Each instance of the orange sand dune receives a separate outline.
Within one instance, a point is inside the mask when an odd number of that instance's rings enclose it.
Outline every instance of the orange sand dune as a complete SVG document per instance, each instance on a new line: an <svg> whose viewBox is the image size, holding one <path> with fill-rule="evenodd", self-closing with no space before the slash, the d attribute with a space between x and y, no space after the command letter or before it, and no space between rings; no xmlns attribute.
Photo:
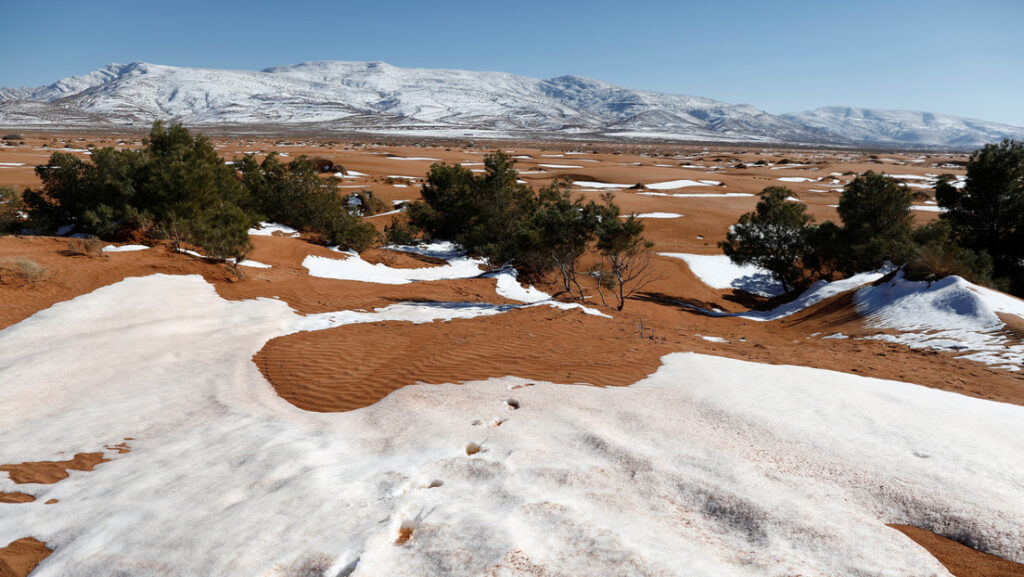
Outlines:
<svg viewBox="0 0 1024 577"><path fill-rule="evenodd" d="M31 537L16 540L0 550L0 577L25 577L31 573L39 563L53 552L44 543Z"/></svg>
<svg viewBox="0 0 1024 577"><path fill-rule="evenodd" d="M576 311L563 311L546 307L533 307L490 317L423 324L399 323L377 323L345 326L323 331L298 333L272 340L253 359L281 397L306 410L324 412L352 410L373 403L406 384L420 382L437 384L509 375L565 383L586 383L596 385L628 385L657 369L660 357L674 349L665 342L634 338L630 324L606 319Z"/></svg>
<svg viewBox="0 0 1024 577"><path fill-rule="evenodd" d="M889 525L903 533L927 550L956 577L1024 577L1024 565L978 551L957 542L916 527L904 525Z"/></svg>
<svg viewBox="0 0 1024 577"><path fill-rule="evenodd" d="M72 459L61 461L42 461L0 465L0 471L6 471L13 482L21 484L31 483L54 484L69 477L68 470L91 471L98 465L109 461L101 451L91 453L77 453Z"/></svg>

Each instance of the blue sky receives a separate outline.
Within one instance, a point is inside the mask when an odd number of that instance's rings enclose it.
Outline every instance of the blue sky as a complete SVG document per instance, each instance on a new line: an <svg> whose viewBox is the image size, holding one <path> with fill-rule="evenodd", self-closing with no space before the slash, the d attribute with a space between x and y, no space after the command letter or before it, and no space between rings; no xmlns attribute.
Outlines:
<svg viewBox="0 0 1024 577"><path fill-rule="evenodd" d="M567 74L587 76L638 89L704 96L736 104L747 103L776 114L832 105L927 110L1024 126L1024 0L778 1L609 2L508 1L360 2L307 0L267 2L96 0L91 2L0 0L4 45L0 52L0 86L43 85L65 76L85 73L108 63L139 61L180 66L256 69L311 60L380 60L399 66L496 70L544 78Z"/></svg>

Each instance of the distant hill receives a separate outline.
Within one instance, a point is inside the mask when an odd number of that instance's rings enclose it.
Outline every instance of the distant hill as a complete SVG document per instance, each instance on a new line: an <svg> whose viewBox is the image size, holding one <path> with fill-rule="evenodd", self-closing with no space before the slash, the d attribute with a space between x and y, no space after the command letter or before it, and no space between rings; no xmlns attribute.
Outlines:
<svg viewBox="0 0 1024 577"><path fill-rule="evenodd" d="M926 113L832 108L778 116L747 105L734 105L705 98L634 90L583 77L565 76L544 80L497 72L399 68L384 63L326 61L248 71L172 67L144 63L112 64L84 75L70 77L40 88L0 88L0 127L110 127L146 125L157 119L175 120L191 126L281 126L330 131L396 132L428 135L618 139L639 138L696 141L842 145L873 144L970 148L1006 137L1024 137L1022 128Z"/></svg>
<svg viewBox="0 0 1024 577"><path fill-rule="evenodd" d="M782 115L787 119L805 126L827 132L850 140L876 143L960 147L971 148L1006 138L1024 139L1024 128L979 120L917 111L887 110L841 107L822 107L815 110Z"/></svg>

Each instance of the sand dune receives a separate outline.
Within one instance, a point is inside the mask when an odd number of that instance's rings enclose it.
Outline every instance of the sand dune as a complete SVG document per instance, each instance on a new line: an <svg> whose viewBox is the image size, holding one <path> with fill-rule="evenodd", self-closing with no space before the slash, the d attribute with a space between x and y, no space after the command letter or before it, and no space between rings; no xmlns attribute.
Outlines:
<svg viewBox="0 0 1024 577"><path fill-rule="evenodd" d="M15 237L0 238L0 258L32 258L51 272L35 285L19 281L0 282L0 329L12 328L41 310L132 278L155 274L198 275L223 299L252 311L273 299L286 305L276 312L293 328L246 353L253 361L241 372L258 370L289 405L273 409L300 421L313 413L346 412L351 419L383 419L381 405L409 403L419 408L431 394L483 396L480 381L512 377L502 403L535 385L553 398L586 399L593 393L548 393L548 383L630 386L659 370L667 353L686 351L776 365L798 365L918 384L987 400L1024 406L1024 377L949 353L864 338L899 332L864 320L853 292L840 293L776 321L762 322L731 315L781 305L780 301L738 290L752 285L712 282L697 266L675 257L656 257L652 265L662 278L617 314L593 298L585 304L613 317L605 318L546 306L527 308L501 293L495 278L462 278L393 284L314 277L304 264L309 257L338 260L345 256L287 233L252 237L252 259L271 268L246 268L240 277L221 264L172 252L160 244L145 250L112 251L93 257L69 254L66 239ZM582 158L567 154L579 145L527 145L503 144L518 157L524 180L542 186L567 173L580 182L641 184L663 194L710 191L716 198L644 195L628 188L615 194L624 211L652 215L685 214L685 218L646 218L645 229L659 252L713 257L730 224L757 203L755 193L784 179L817 219L834 218L839 189L857 172L883 170L919 182L938 172L964 172L941 165L956 158L940 155L918 163L917 155L895 155L884 161L865 152L747 151L720 149L597 146ZM434 147L308 142L286 147L268 139L215 138L226 161L241 152L278 150L331 159L350 172L346 185L370 188L387 201L415 198L417 187L393 187L394 175L422 177L434 159L463 163L485 151L461 146ZM0 465L11 483L53 483L68 475L67 469L87 471L127 450L120 437L105 439L105 453L80 445L96 439L74 439L68 455L24 447L25 457ZM43 162L52 148L74 148L80 156L89 142L101 145L132 141L113 136L58 137L29 134L24 147L0 147L0 185L37 185L31 166ZM338 326L317 315L360 314L418 303L425 306L441 303L498 307L492 315L415 324L406 320L383 320ZM900 526L958 575L975 575L967 565L1013 572L1020 566L992 560L974 562L973 553L936 541L920 530ZM407 276L412 269L443 269L446 260L423 255L372 248L358 257L370 267L381 265ZM27 574L49 551L41 541L20 539L0 551L0 576ZM42 506L35 488L0 487L0 508ZM403 547L429 542L431 523L396 520L396 531L408 530ZM502 405L496 414L480 414L472 430L504 430L513 405ZM495 567L527 567L539 558L519 549L498 554ZM998 312L1003 337L1020 341L1024 332L1019 316ZM487 440L476 440L480 463L496 454ZM722 182L677 190L663 184L702 181ZM591 186L579 194L595 200L607 186ZM536 515L575 518L562 511L535 511ZM107 475L103 469L121 467L116 462L102 465L88 475ZM575 426L584 427L586 410L580 406ZM556 294L558 287L548 283L536 289ZM247 401L217 389L241 407ZM923 222L937 215L920 212L914 216ZM372 220L382 228L392 216ZM418 382L439 386L405 388ZM10 541L26 533L6 534ZM372 568L372 555L361 563Z"/></svg>

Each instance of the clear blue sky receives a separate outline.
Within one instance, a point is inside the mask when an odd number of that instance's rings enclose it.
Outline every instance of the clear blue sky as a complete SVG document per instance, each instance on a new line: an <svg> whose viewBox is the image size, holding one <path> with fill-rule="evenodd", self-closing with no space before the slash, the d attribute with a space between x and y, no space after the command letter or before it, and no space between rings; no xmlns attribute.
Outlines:
<svg viewBox="0 0 1024 577"><path fill-rule="evenodd" d="M4 48L0 49L0 86L44 85L65 76L85 73L108 63L139 61L179 66L256 69L311 60L381 60L398 66L496 70L543 78L567 74L586 76L633 88L704 96L736 104L747 103L776 114L830 105L926 110L1024 126L1024 0L756 1L571 2L522 0L490 1L248 1L48 0L44 2L0 0Z"/></svg>

